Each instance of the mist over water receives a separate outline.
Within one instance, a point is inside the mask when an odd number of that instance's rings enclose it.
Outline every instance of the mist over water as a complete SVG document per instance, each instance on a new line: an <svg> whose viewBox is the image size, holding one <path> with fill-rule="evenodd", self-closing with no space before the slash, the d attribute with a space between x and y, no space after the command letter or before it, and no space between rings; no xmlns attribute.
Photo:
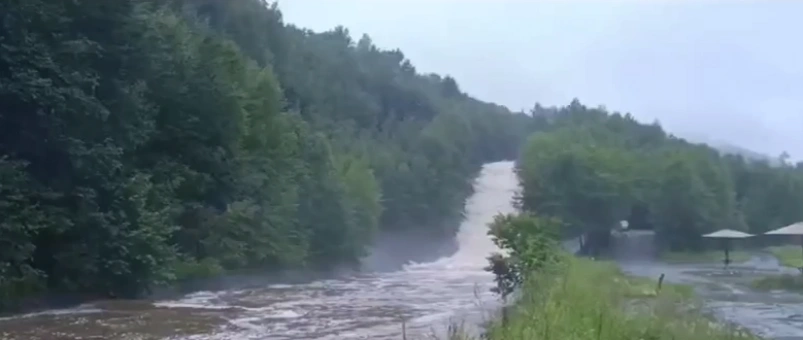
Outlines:
<svg viewBox="0 0 803 340"><path fill-rule="evenodd" d="M80 338L205 340L220 339L263 339L268 340L313 339L402 339L402 319L406 322L408 339L445 332L450 322L463 322L471 328L486 320L485 312L498 308L499 300L490 292L494 277L484 270L487 255L498 250L487 235L487 225L496 214L515 212L511 200L518 188L512 161L486 164L475 182L475 194L466 201L466 217L453 241L457 251L431 261L409 262L396 270L367 272L358 274L341 274L338 278L290 284L249 283L248 288L197 292L173 301L101 301L66 310L58 310L0 318L0 339L76 339ZM721 319L739 324L768 339L803 340L803 295L783 292L757 292L748 287L751 280L763 275L777 275L796 271L780 267L772 256L761 255L723 271L721 264L671 265L656 260L653 232L632 230L614 236L614 258L626 273L657 279L663 273L667 281L694 285L703 300L705 309ZM391 256L373 258L374 266L387 268ZM577 249L577 239L563 242L567 250ZM427 248L420 244L409 244L410 251ZM400 248L408 240L400 239L396 243Z"/></svg>
<svg viewBox="0 0 803 340"><path fill-rule="evenodd" d="M620 263L631 263L652 262L656 261L657 251L654 240L655 236L654 232L650 230L629 230L614 234L612 241L612 254L614 259Z"/></svg>
<svg viewBox="0 0 803 340"><path fill-rule="evenodd" d="M518 188L517 179L513 170L513 161L486 164L474 183L475 194L467 200L465 208L465 219L459 228L456 236L444 237L430 232L417 230L411 231L400 231L381 234L377 243L369 256L363 260L363 267L376 272L394 271L408 267L411 262L432 265L450 263L464 263L470 266L480 263L487 264L485 257L489 254L498 250L487 235L487 225L497 213L508 213L516 211L512 205L513 194Z"/></svg>
<svg viewBox="0 0 803 340"><path fill-rule="evenodd" d="M17 316L0 320L0 339L46 339L109 338L132 339L268 339L273 340L308 339L401 339L403 319L409 337L419 339L425 336L444 332L451 322L465 323L469 329L485 321L484 312L498 307L498 298L489 291L493 284L493 276L484 270L487 256L498 250L487 234L487 225L496 214L514 212L512 200L519 185L511 162L485 164L475 183L475 192L466 202L466 216L454 240L455 252L430 261L410 262L393 271L375 271L359 273L343 273L337 278L296 283L273 284L257 281L235 287L250 287L215 291L200 291L172 301L102 301L67 310ZM392 256L368 258L376 267L386 267ZM427 247L423 244L408 243L410 253ZM405 239L399 239L396 246L404 246Z"/></svg>
<svg viewBox="0 0 803 340"><path fill-rule="evenodd" d="M421 263L430 262L450 256L456 252L459 246L454 235L448 236L441 232L436 232L417 230L399 230L401 231L382 232L378 235L376 241L369 251L369 255L360 261L360 270L370 272L391 272L400 270L411 262Z"/></svg>
<svg viewBox="0 0 803 340"><path fill-rule="evenodd" d="M274 285L251 290L195 293L179 301L156 303L162 307L207 309L220 308L240 308L240 313L217 333L192 339L226 339L230 338L269 339L400 339L402 320L406 320L408 335L423 335L441 331L453 320L475 323L482 321L482 311L496 304L496 298L490 291L494 277L483 269L487 263L486 257L497 249L487 234L487 225L496 214L515 212L511 201L519 185L513 170L513 161L486 164L475 182L475 194L466 201L466 217L456 236L457 252L431 262L409 263L400 270L389 272L366 273L342 278L295 285Z"/></svg>
<svg viewBox="0 0 803 340"><path fill-rule="evenodd" d="M468 325L477 325L485 320L483 313L499 306L498 298L490 292L494 277L484 270L488 255L498 250L487 235L487 225L496 214L515 212L512 200L518 188L513 161L486 164L475 182L475 194L466 201L466 217L455 238L456 252L431 261L411 262L394 271L372 272L303 284L270 285L248 290L196 293L178 301L156 303L152 307L178 311L185 316L204 314L218 315L224 322L213 331L200 335L170 338L180 339L401 339L403 318L407 324L407 336L420 339L422 335L444 332L450 322L463 321ZM665 273L668 281L689 284L696 287L708 311L721 319L740 324L769 339L803 339L803 296L778 292L761 293L752 291L747 284L758 275L784 272L776 261L761 256L732 268L737 272L725 271L717 264L695 265L668 265L657 260L653 232L631 230L615 236L614 257L626 273L655 278ZM566 248L577 248L576 240L563 242ZM425 247L415 244L408 244L411 252ZM403 246L406 240L400 239L396 244ZM375 266L384 267L374 258Z"/></svg>

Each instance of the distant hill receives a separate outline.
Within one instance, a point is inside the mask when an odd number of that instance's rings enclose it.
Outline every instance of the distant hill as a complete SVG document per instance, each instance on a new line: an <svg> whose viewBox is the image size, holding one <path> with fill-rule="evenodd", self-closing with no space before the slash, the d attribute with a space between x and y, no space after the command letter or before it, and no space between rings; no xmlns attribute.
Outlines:
<svg viewBox="0 0 803 340"><path fill-rule="evenodd" d="M722 144L716 145L708 144L724 153L729 154L740 155L746 158L754 160L773 160L773 157L757 152L739 146L728 144Z"/></svg>
<svg viewBox="0 0 803 340"><path fill-rule="evenodd" d="M747 159L757 161L768 161L773 164L780 164L778 157L775 157L748 149L734 144L716 139L706 135L686 133L681 133L680 136L691 142L705 144L717 150L723 154L741 155Z"/></svg>
<svg viewBox="0 0 803 340"><path fill-rule="evenodd" d="M767 161L773 165L781 165L779 157L774 157L751 150L738 146L726 143L716 142L707 142L707 144L717 149L722 153L727 154L740 155L750 160L761 161Z"/></svg>

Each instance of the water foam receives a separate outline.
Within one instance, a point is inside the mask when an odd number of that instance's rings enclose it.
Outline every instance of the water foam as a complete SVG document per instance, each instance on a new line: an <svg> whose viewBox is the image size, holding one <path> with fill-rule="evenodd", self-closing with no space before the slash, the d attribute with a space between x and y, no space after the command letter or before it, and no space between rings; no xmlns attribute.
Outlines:
<svg viewBox="0 0 803 340"><path fill-rule="evenodd" d="M475 193L466 202L466 218L456 235L458 249L454 254L426 263L409 263L396 272L364 274L343 279L323 280L305 284L289 285L274 285L239 294L202 292L186 297L185 301L172 301L161 306L212 305L238 308L243 315L229 320L230 327L216 335L211 335L205 339L241 338L280 339L357 339L368 337L374 339L398 339L403 318L407 320L408 334L431 332L432 328L444 328L451 318L475 318L480 306L493 304L496 298L489 290L493 283L493 276L484 270L489 255L498 250L487 234L487 226L496 214L515 212L511 199L519 186L511 162L485 164L475 183ZM236 307L246 303L263 305L258 308Z"/></svg>

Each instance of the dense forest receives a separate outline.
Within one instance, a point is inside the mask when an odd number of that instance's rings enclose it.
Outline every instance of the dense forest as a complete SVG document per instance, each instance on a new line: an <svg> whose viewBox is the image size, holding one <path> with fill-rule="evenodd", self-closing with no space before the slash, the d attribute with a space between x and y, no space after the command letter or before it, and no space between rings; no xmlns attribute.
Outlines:
<svg viewBox="0 0 803 340"><path fill-rule="evenodd" d="M380 50L367 35L355 41L342 26L320 34L284 23L278 7L263 0L85 1L10 0L0 3L0 243L0 304L8 309L24 299L49 294L72 294L90 297L135 297L158 285L246 268L261 269L322 266L359 260L377 232L417 227L447 236L455 231L474 176L483 162L515 158L524 139L539 125L532 117L474 99L462 91L453 77L419 73L400 50ZM754 168L744 165L746 175Z"/></svg>
<svg viewBox="0 0 803 340"><path fill-rule="evenodd" d="M495 275L497 284L494 291L505 297L527 284L534 276L549 275L545 270L556 263L567 263L558 240L580 237L585 241L580 250L583 255L604 256L612 245L612 233L626 220L630 229L655 230L658 250L676 252L701 252L720 245L704 241L703 234L726 228L758 234L803 220L803 163L792 164L785 153L778 157L752 157L724 152L704 144L693 143L666 132L658 122L647 124L636 121L632 115L609 111L603 107L591 108L575 100L563 107L544 107L536 104L531 114L539 129L528 137L517 160L516 169L521 188L515 200L519 213L498 216L489 226L489 234L497 246L505 252L490 255L487 270Z"/></svg>
<svg viewBox="0 0 803 340"><path fill-rule="evenodd" d="M454 233L481 163L519 157L517 168L523 189L518 201L523 212L535 214L527 224L559 225L562 236L586 235L585 252L600 253L608 245L611 229L626 219L632 228L656 229L661 247L670 250L702 250L705 246L699 234L724 227L758 233L803 219L803 164L751 160L678 138L664 131L659 124L640 124L632 116L584 106L576 101L564 107L536 107L527 115L467 96L452 77L420 73L400 50L380 50L367 35L354 40L344 27L317 33L284 23L278 7L263 0L148 0L84 1L11 0L0 3L0 274L0 308L14 307L27 298L57 293L93 297L135 297L154 287L235 270L321 267L358 261L379 232L415 228L446 237Z"/></svg>
<svg viewBox="0 0 803 340"><path fill-rule="evenodd" d="M597 255L609 245L611 232L625 219L631 229L655 229L660 249L672 251L700 251L709 246L701 239L702 234L724 228L741 230L757 234L803 220L803 163L791 164L783 154L778 161L747 159L740 155L726 154L706 145L692 143L667 133L658 123L644 124L637 121L629 114L612 113L603 108L588 108L576 100L567 106L546 108L537 105L531 114L545 124L544 128L530 136L519 158L517 169L523 190L517 202L525 213L533 213L542 218L554 218L560 221L563 237L585 235L586 242L583 251Z"/></svg>
<svg viewBox="0 0 803 340"><path fill-rule="evenodd" d="M520 211L512 214L499 215L490 223L488 233L501 252L489 256L487 270L495 275L496 286L492 289L504 298L515 297L515 302L503 308L502 315L485 329L485 339L733 339L755 340L760 338L744 328L720 324L707 316L708 308L688 308L697 304L694 286L665 283L663 274L657 279L642 271L640 278L626 275L617 263L603 259L618 238L611 237L622 221L628 221L630 228L651 229L656 232L655 242L662 251L677 251L691 254L716 245L703 241L702 234L724 228L737 229L757 234L803 220L803 163L791 164L785 154L777 159L747 159L741 155L728 154L703 144L695 144L669 134L658 123L642 124L629 115L585 106L575 99L568 106L545 108L537 105L531 113L542 127L529 137L521 152L516 169L522 188L516 200ZM580 250L593 259L574 256L563 249L561 239L580 236L585 240ZM796 275L783 278L784 284L768 283L775 289L786 286L800 287ZM799 248L794 248L795 259L799 259Z"/></svg>

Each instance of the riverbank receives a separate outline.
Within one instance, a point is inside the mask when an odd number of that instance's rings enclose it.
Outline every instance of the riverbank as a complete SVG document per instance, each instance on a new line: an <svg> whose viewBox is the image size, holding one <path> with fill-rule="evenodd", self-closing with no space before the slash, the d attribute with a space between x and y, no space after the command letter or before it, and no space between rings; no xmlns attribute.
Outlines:
<svg viewBox="0 0 803 340"><path fill-rule="evenodd" d="M148 303L159 300L176 299L195 292L245 289L274 284L300 284L312 282L318 280L331 279L349 275L353 275L360 272L359 268L353 265L344 264L326 269L307 268L297 269L244 269L233 271L223 271L211 275L188 279L177 280L164 285L153 287L150 293L142 295L136 298L123 298L117 299L97 294L60 294L52 293L35 296L20 300L16 305L0 312L0 318L8 318L40 313L55 310L64 310L88 304L103 303L114 301L141 303Z"/></svg>
<svg viewBox="0 0 803 340"><path fill-rule="evenodd" d="M712 340L717 339L759 339L747 332L733 327L716 323L702 313L698 307L691 287L664 283L660 288L657 281L625 276L614 263L571 258L557 268L545 272L525 286L519 301L508 311L507 316L492 323L488 330L489 339L587 339L591 340L656 339ZM453 340L462 338L454 335Z"/></svg>
<svg viewBox="0 0 803 340"><path fill-rule="evenodd" d="M46 313L56 310L67 310L83 305L99 303L108 304L118 300L125 304L133 303L139 305L161 300L174 300L196 292L254 289L271 285L302 285L317 281L340 279L368 273L401 271L406 263L427 263L455 253L457 249L455 236L415 230L402 230L392 232L380 233L368 256L361 259L359 263L348 263L344 262L326 267L286 268L246 268L234 270L224 270L219 268L211 270L202 270L213 266L195 264L191 275L184 275L171 282L154 287L147 293L134 298L113 298L99 294L67 294L49 293L22 299L12 306L0 311L0 318L18 317L31 314ZM416 244L415 251L409 250L409 244ZM402 248L402 244L407 244L408 248Z"/></svg>
<svg viewBox="0 0 803 340"><path fill-rule="evenodd" d="M784 246L776 246L767 248L767 252L768 251L779 260L780 264L786 267L797 268L803 267L803 257L801 257L801 250L800 246L792 245L786 245Z"/></svg>
<svg viewBox="0 0 803 340"><path fill-rule="evenodd" d="M766 250L775 257L780 265L786 268L790 269L790 273L783 273L780 275L770 275L758 278L751 283L751 287L757 289L765 291L771 291L780 290L799 293L803 293L803 274L796 272L791 272L791 269L798 269L803 267L803 260L800 253L801 251L799 246L789 245L770 247Z"/></svg>
<svg viewBox="0 0 803 340"><path fill-rule="evenodd" d="M497 300L490 290L493 286L493 275L482 269L487 263L485 256L497 250L487 235L487 225L498 212L514 212L514 207L510 203L517 188L512 161L486 164L475 182L476 192L465 202L466 218L461 224L455 240L459 246L454 252L448 245L443 249L435 249L427 261L427 241L414 242L397 252L380 244L386 252L380 259L374 258L373 266L385 271L343 272L335 277L303 282L285 282L270 285L270 278L248 277L229 277L231 283L240 285L225 290L207 289L175 299L154 301L128 300L99 301L70 309L0 319L0 340L138 339L157 340L208 340L253 339L278 336L290 339L357 339L396 340L402 338L401 321L405 320L409 337L413 339L431 333L432 327L446 326L450 318L481 322L483 317L476 307L478 303L494 306ZM414 251L421 262L408 263L395 271L389 260L398 260ZM450 251L448 256L439 254L439 250ZM394 236L390 241L407 242Z"/></svg>

